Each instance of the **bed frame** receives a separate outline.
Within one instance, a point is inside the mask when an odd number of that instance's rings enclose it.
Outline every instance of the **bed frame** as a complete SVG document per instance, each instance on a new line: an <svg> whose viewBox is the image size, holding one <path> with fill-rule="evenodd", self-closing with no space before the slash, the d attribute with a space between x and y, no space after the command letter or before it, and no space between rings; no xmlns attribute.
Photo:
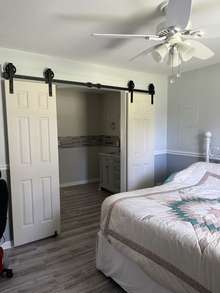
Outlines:
<svg viewBox="0 0 220 293"><path fill-rule="evenodd" d="M126 292L131 293L174 293L154 281L144 273L140 267L135 263L112 246L106 239L99 231L97 240L96 257L96 268L103 273L106 277L110 277L112 279L123 288Z"/></svg>
<svg viewBox="0 0 220 293"><path fill-rule="evenodd" d="M205 135L205 159L208 164L210 161L211 155L212 157L211 151L211 147L212 133L210 132L206 132Z"/></svg>

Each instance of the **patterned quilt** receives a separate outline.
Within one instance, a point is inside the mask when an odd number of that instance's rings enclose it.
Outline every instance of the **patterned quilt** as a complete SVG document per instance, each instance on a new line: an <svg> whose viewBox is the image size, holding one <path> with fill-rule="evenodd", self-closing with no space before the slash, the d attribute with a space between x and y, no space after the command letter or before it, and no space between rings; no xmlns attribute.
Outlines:
<svg viewBox="0 0 220 293"><path fill-rule="evenodd" d="M101 231L114 247L138 264L146 274L158 283L176 293L193 293L197 292L204 293L220 293L220 164L195 163L187 169L176 174L172 182L167 183L162 186L114 195L106 199L102 206Z"/></svg>

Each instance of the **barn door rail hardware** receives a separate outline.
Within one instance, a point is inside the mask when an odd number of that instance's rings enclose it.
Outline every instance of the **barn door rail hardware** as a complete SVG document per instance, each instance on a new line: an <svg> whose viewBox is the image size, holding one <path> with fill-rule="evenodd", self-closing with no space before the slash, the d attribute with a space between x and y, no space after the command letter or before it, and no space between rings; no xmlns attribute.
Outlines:
<svg viewBox="0 0 220 293"><path fill-rule="evenodd" d="M135 88L135 86L134 81L130 80L127 85L127 87L122 87L103 84L99 83L85 82L72 81L68 80L55 79L54 76L55 76L53 71L49 68L48 67L45 71L44 69L43 76L45 77L38 77L26 75L20 75L16 74L16 68L13 63L7 63L4 67L3 74L2 72L2 77L8 80L9 80L9 91L12 95L14 93L14 89L13 80L16 79L27 80L38 81L42 81L48 84L49 94L49 96L52 96L52 84L65 84L91 88L112 90L121 91L127 91L130 93L131 97L131 103L133 102L134 92L144 93L150 95L151 97L151 103L153 106L154 102L155 88L153 84L152 83L148 85L148 89L146 90Z"/></svg>
<svg viewBox="0 0 220 293"><path fill-rule="evenodd" d="M49 92L49 96L52 97L53 93L52 95L52 84L54 76L54 72L49 68L48 68L44 71L44 75L45 81L48 85Z"/></svg>
<svg viewBox="0 0 220 293"><path fill-rule="evenodd" d="M12 64L14 63L7 63L4 68L4 71L2 76L6 79L9 80L9 91L12 95L14 92L14 87L13 80L15 76L16 71L16 67Z"/></svg>
<svg viewBox="0 0 220 293"><path fill-rule="evenodd" d="M135 86L134 82L131 80L128 82L128 90L130 93L130 102L133 103L133 94Z"/></svg>

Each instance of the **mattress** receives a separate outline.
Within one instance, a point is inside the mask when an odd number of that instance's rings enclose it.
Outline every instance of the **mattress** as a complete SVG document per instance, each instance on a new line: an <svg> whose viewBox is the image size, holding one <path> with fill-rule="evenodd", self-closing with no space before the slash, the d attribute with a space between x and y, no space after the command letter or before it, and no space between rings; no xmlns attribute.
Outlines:
<svg viewBox="0 0 220 293"><path fill-rule="evenodd" d="M173 181L157 187L114 195L106 199L102 205L101 224L101 232L103 236L115 249L132 261L151 279L157 282L160 286L176 293L220 293L220 287L220 164L196 163L175 175Z"/></svg>

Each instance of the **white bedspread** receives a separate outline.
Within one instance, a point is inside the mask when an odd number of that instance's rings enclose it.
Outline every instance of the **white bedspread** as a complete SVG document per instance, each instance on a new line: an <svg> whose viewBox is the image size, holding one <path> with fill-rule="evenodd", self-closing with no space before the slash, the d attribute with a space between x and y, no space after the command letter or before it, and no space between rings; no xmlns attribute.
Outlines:
<svg viewBox="0 0 220 293"><path fill-rule="evenodd" d="M138 264L146 274L163 286L176 293L220 293L220 165L203 163L197 163L177 174L172 182L157 187L119 194L107 198L102 205L101 232L111 243L117 249Z"/></svg>

